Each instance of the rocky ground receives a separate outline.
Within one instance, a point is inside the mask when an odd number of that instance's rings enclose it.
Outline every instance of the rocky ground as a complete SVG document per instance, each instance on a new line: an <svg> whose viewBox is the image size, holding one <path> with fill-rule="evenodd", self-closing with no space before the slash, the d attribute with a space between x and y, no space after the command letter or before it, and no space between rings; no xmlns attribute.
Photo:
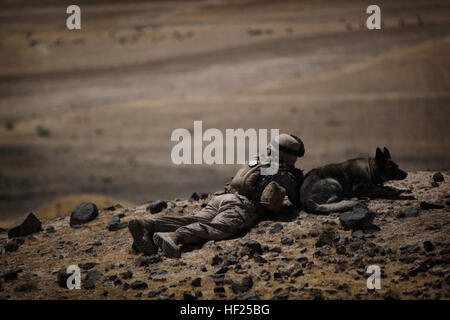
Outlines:
<svg viewBox="0 0 450 320"><path fill-rule="evenodd" d="M77 228L70 227L68 215L41 222L44 231L10 241L5 229L0 235L1 246L0 265L1 278L0 299L255 299L384 299L388 298L411 299L450 299L449 283L450 185L450 172L443 172L444 182L434 182L433 172L411 172L406 180L391 185L411 188L414 200L370 200L365 203L375 213L374 224L379 227L364 231L343 230L338 214L318 216L303 212L288 211L285 215L261 222L248 232L230 240L208 242L198 247L184 249L181 259L170 259L161 254L145 258L134 252L131 247L132 241L125 223L135 217L152 216L146 205L125 209L119 205L99 210L99 216L92 221ZM156 215L189 215L207 202L208 198L193 199L168 201L168 207ZM82 271L81 290L69 290L58 286L58 279L65 279L60 270L74 264L79 265ZM366 268L370 265L378 265L382 271L380 290L368 291L366 284Z"/></svg>

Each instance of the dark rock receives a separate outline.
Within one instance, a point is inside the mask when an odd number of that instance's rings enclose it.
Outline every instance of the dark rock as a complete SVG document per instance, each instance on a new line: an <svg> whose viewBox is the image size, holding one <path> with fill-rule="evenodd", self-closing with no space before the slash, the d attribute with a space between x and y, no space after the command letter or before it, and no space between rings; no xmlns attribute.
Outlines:
<svg viewBox="0 0 450 320"><path fill-rule="evenodd" d="M284 236L282 236L281 239L281 243L284 245L291 245L293 244L293 240L291 238Z"/></svg>
<svg viewBox="0 0 450 320"><path fill-rule="evenodd" d="M29 212L8 231L8 236L9 238L24 237L31 234L36 232L40 232L42 229L42 227L41 223L37 217L31 212Z"/></svg>
<svg viewBox="0 0 450 320"><path fill-rule="evenodd" d="M316 228L312 228L308 233L309 236L311 237L315 237L319 236L319 230Z"/></svg>
<svg viewBox="0 0 450 320"><path fill-rule="evenodd" d="M280 224L279 223L275 224L270 230L269 233L272 234L280 232L283 228L284 227Z"/></svg>
<svg viewBox="0 0 450 320"><path fill-rule="evenodd" d="M442 203L435 202L431 202L421 201L420 204L420 208L423 210L437 209L441 209L445 207L444 206Z"/></svg>
<svg viewBox="0 0 450 320"><path fill-rule="evenodd" d="M374 218L375 214L369 210L367 206L362 203L357 203L359 204L355 205L352 212L346 212L342 213L339 217L341 223L344 228L345 229L360 230L370 226Z"/></svg>
<svg viewBox="0 0 450 320"><path fill-rule="evenodd" d="M418 252L420 251L420 247L418 245L414 244L412 245L405 245L399 248L402 253L408 252L406 253L413 253Z"/></svg>
<svg viewBox="0 0 450 320"><path fill-rule="evenodd" d="M441 172L437 172L433 174L433 180L436 182L442 182L444 181L444 177L442 173Z"/></svg>
<svg viewBox="0 0 450 320"><path fill-rule="evenodd" d="M263 253L263 251L260 243L254 240L249 240L251 241L247 241L244 245L244 247L241 252L241 256L243 256L247 255L251 258L252 257L256 254L260 254L259 255Z"/></svg>
<svg viewBox="0 0 450 320"><path fill-rule="evenodd" d="M214 274L224 274L228 271L228 267L227 266L222 264L223 265L219 265L214 268Z"/></svg>
<svg viewBox="0 0 450 320"><path fill-rule="evenodd" d="M409 255L400 255L398 259L401 263L409 264L414 262L415 261L419 259L418 257Z"/></svg>
<svg viewBox="0 0 450 320"><path fill-rule="evenodd" d="M5 250L6 252L10 252L17 251L20 246L21 245L25 242L24 241L22 238L12 238L14 239L10 239L5 245Z"/></svg>
<svg viewBox="0 0 450 320"><path fill-rule="evenodd" d="M342 245L346 245L349 241L348 237L346 236L341 236L339 240L339 244Z"/></svg>
<svg viewBox="0 0 450 320"><path fill-rule="evenodd" d="M311 296L313 299L314 300L323 300L324 298L322 294L322 291L319 289L315 288L311 288L310 291Z"/></svg>
<svg viewBox="0 0 450 320"><path fill-rule="evenodd" d="M159 290L153 290L149 291L147 296L150 298L152 298L156 296L161 293Z"/></svg>
<svg viewBox="0 0 450 320"><path fill-rule="evenodd" d="M93 262L88 262L86 263L82 263L78 265L81 269L85 270L89 270L93 268L98 265L99 265L99 263Z"/></svg>
<svg viewBox="0 0 450 320"><path fill-rule="evenodd" d="M368 226L364 229L364 233L367 238L369 234L370 235L381 230L380 227L377 226L373 224L372 224Z"/></svg>
<svg viewBox="0 0 450 320"><path fill-rule="evenodd" d="M130 270L125 271L127 272L123 272L119 274L122 279L127 280L132 278L133 276L133 272Z"/></svg>
<svg viewBox="0 0 450 320"><path fill-rule="evenodd" d="M126 283L121 283L119 287L119 290L125 291L129 289L130 287L130 285L129 284L125 282Z"/></svg>
<svg viewBox="0 0 450 320"><path fill-rule="evenodd" d="M267 260L263 258L263 257L259 255L255 255L254 258L253 258L256 263L266 263L267 261Z"/></svg>
<svg viewBox="0 0 450 320"><path fill-rule="evenodd" d="M407 217L415 217L419 216L419 210L415 208L409 207L404 210L404 216Z"/></svg>
<svg viewBox="0 0 450 320"><path fill-rule="evenodd" d="M216 285L220 285L224 283L224 274L214 274L210 276L209 276L214 282Z"/></svg>
<svg viewBox="0 0 450 320"><path fill-rule="evenodd" d="M189 201L198 201L200 199L200 195L196 192L195 192L190 196Z"/></svg>
<svg viewBox="0 0 450 320"><path fill-rule="evenodd" d="M94 281L92 280L85 280L83 283L83 288L86 289L94 289L95 287Z"/></svg>
<svg viewBox="0 0 450 320"><path fill-rule="evenodd" d="M186 300L197 300L197 296L194 294L193 294L189 291L184 291L183 294L183 299Z"/></svg>
<svg viewBox="0 0 450 320"><path fill-rule="evenodd" d="M363 239L364 237L364 232L361 230L357 230L352 233L352 237L359 239Z"/></svg>
<svg viewBox="0 0 450 320"><path fill-rule="evenodd" d="M432 251L434 250L434 246L432 242L430 241L424 241L423 246L425 251Z"/></svg>
<svg viewBox="0 0 450 320"><path fill-rule="evenodd" d="M124 222L120 223L120 218L117 216L112 216L109 221L106 227L109 231L116 231L127 227L128 225L128 223Z"/></svg>
<svg viewBox="0 0 450 320"><path fill-rule="evenodd" d="M238 298L241 300L259 300L259 296L254 292L250 292L252 293L247 293L243 295L242 295Z"/></svg>
<svg viewBox="0 0 450 320"><path fill-rule="evenodd" d="M15 270L7 270L7 271L3 273L3 278L6 283L6 281L17 280L18 278L18 272Z"/></svg>
<svg viewBox="0 0 450 320"><path fill-rule="evenodd" d="M191 281L191 285L195 287L197 287L201 286L201 279L202 278L199 277L195 278L195 279Z"/></svg>
<svg viewBox="0 0 450 320"><path fill-rule="evenodd" d="M229 266L230 265L234 265L238 263L238 258L235 256L230 254L226 256L225 256L223 260L223 262L224 264Z"/></svg>
<svg viewBox="0 0 450 320"><path fill-rule="evenodd" d="M233 292L236 293L242 293L247 291L251 289L253 285L253 281L251 276L246 276L239 282L233 282L231 287Z"/></svg>
<svg viewBox="0 0 450 320"><path fill-rule="evenodd" d="M223 259L220 254L216 254L212 259L211 264L212 266L221 264L222 262L223 264Z"/></svg>
<svg viewBox="0 0 450 320"><path fill-rule="evenodd" d="M386 300L398 300L400 299L398 293L391 290L390 290L384 294L383 298Z"/></svg>
<svg viewBox="0 0 450 320"><path fill-rule="evenodd" d="M159 262L163 260L162 259L159 255L154 255L152 256L142 256L136 259L135 261L135 265L138 266L146 266L150 264L154 264Z"/></svg>
<svg viewBox="0 0 450 320"><path fill-rule="evenodd" d="M280 281L282 278L281 273L279 272L274 272L273 275L274 280Z"/></svg>
<svg viewBox="0 0 450 320"><path fill-rule="evenodd" d="M322 247L326 245L332 246L333 244L333 240L336 236L336 233L334 229L332 228L325 228L320 234L318 239L315 244L316 247Z"/></svg>
<svg viewBox="0 0 450 320"><path fill-rule="evenodd" d="M218 286L214 288L214 293L225 293L225 288L222 286Z"/></svg>
<svg viewBox="0 0 450 320"><path fill-rule="evenodd" d="M149 213L155 214L160 212L166 208L167 208L167 204L165 201L161 200L154 200L148 204L148 205L146 209L151 212Z"/></svg>
<svg viewBox="0 0 450 320"><path fill-rule="evenodd" d="M70 221L70 226L73 226L83 224L93 220L94 219L98 216L98 210L97 206L93 203L90 203L82 202L73 209L71 214Z"/></svg>
<svg viewBox="0 0 450 320"><path fill-rule="evenodd" d="M282 251L281 247L277 246L275 246L271 248L270 251L272 252L281 253Z"/></svg>
<svg viewBox="0 0 450 320"><path fill-rule="evenodd" d="M131 284L131 288L135 290L142 290L148 288L148 286L146 282L139 280L136 281Z"/></svg>
<svg viewBox="0 0 450 320"><path fill-rule="evenodd" d="M99 279L104 275L99 271L94 270L89 272L88 273L85 278L85 281L94 281Z"/></svg>
<svg viewBox="0 0 450 320"><path fill-rule="evenodd" d="M336 253L339 254L346 254L346 250L345 246L341 245L338 245L336 248Z"/></svg>

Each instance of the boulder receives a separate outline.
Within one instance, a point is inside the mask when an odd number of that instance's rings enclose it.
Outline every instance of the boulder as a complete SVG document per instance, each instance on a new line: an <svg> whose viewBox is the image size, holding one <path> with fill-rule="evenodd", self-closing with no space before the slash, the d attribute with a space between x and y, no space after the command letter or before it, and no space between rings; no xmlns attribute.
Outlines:
<svg viewBox="0 0 450 320"><path fill-rule="evenodd" d="M233 282L231 288L234 293L241 293L246 292L251 289L253 285L253 281L251 276L245 276L241 281L237 282Z"/></svg>
<svg viewBox="0 0 450 320"><path fill-rule="evenodd" d="M201 279L202 278L199 277L195 278L195 279L191 281L191 285L195 287L197 287L201 286Z"/></svg>
<svg viewBox="0 0 450 320"><path fill-rule="evenodd" d="M186 300L197 300L197 296L193 294L189 291L184 291L183 294L183 299Z"/></svg>
<svg viewBox="0 0 450 320"><path fill-rule="evenodd" d="M71 214L70 221L70 226L73 226L83 224L91 221L97 217L98 215L98 210L97 206L93 203L82 202L73 209Z"/></svg>
<svg viewBox="0 0 450 320"><path fill-rule="evenodd" d="M433 178L434 182L442 182L444 181L444 177L442 173L441 172L437 172L433 174Z"/></svg>
<svg viewBox="0 0 450 320"><path fill-rule="evenodd" d="M375 214L369 210L367 206L361 203L357 203L359 204L355 205L352 212L346 212L342 213L339 217L341 224L345 229L358 230L364 229L371 225L374 218Z"/></svg>
<svg viewBox="0 0 450 320"><path fill-rule="evenodd" d="M280 232L283 228L283 226L279 223L275 224L270 230L269 233L272 234Z"/></svg>
<svg viewBox="0 0 450 320"><path fill-rule="evenodd" d="M3 278L6 283L6 281L17 280L18 278L18 271L14 270L9 270L3 273Z"/></svg>
<svg viewBox="0 0 450 320"><path fill-rule="evenodd" d="M139 280L136 281L131 284L131 288L134 290L140 290L147 289L148 287L147 283L143 281Z"/></svg>
<svg viewBox="0 0 450 320"><path fill-rule="evenodd" d="M167 204L165 201L161 200L154 200L149 203L146 209L147 210L151 212L149 213L155 214L160 212L166 208L167 208Z"/></svg>
<svg viewBox="0 0 450 320"><path fill-rule="evenodd" d="M127 227L129 223L125 222L120 222L120 217L116 215L111 217L106 227L109 231L116 231Z"/></svg>
<svg viewBox="0 0 450 320"><path fill-rule="evenodd" d="M10 252L17 251L21 244L22 245L24 242L25 241L21 238L13 238L8 241L5 246L5 250L6 252Z"/></svg>
<svg viewBox="0 0 450 320"><path fill-rule="evenodd" d="M11 240L11 238L20 237L24 237L33 233L42 231L42 225L38 218L31 212L29 212L8 231L8 236Z"/></svg>
<svg viewBox="0 0 450 320"><path fill-rule="evenodd" d="M260 254L259 255L263 253L263 251L259 242L254 240L249 240L244 244L244 248L241 251L241 256L243 256L247 255L251 258L252 257L256 254Z"/></svg>

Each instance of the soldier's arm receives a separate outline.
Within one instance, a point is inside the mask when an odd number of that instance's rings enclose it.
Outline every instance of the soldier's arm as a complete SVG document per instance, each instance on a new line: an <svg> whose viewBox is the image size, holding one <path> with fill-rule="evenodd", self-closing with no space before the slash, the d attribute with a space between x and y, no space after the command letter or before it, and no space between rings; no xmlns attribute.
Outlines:
<svg viewBox="0 0 450 320"><path fill-rule="evenodd" d="M299 209L301 208L300 197L300 193L299 191L302 179L300 181L296 175L295 177L293 173L292 175L289 175L289 178L285 187L287 196L288 196L289 200L293 205L295 208ZM296 169L299 170L303 178L303 174L301 172L301 171L302 170Z"/></svg>

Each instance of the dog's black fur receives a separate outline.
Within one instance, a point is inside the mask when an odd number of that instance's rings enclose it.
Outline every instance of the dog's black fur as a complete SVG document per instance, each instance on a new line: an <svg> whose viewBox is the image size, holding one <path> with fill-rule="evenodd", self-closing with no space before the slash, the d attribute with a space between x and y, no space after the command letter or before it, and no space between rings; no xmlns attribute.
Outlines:
<svg viewBox="0 0 450 320"><path fill-rule="evenodd" d="M389 198L391 199L399 197L401 192L407 192L405 190L383 187L383 183L390 180L402 180L406 178L407 173L399 168L397 164L393 161L387 148L382 151L377 147L375 158L358 158L349 160L342 163L335 164L331 164L311 170L305 177L300 190L300 196L303 207L306 211L325 214L333 212L339 212L351 210L357 201L345 200L353 197L376 198Z"/></svg>

